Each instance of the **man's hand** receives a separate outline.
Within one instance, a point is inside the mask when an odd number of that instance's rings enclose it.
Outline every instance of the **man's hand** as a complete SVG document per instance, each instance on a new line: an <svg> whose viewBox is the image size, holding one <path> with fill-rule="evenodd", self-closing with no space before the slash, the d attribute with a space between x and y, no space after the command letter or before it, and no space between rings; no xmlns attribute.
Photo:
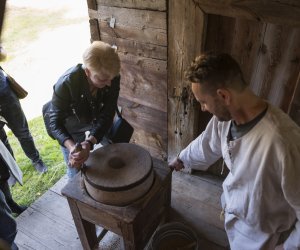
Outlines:
<svg viewBox="0 0 300 250"><path fill-rule="evenodd" d="M283 244L277 246L276 245L275 250L284 250Z"/></svg>
<svg viewBox="0 0 300 250"><path fill-rule="evenodd" d="M177 157L174 159L169 163L169 167L173 172L173 170L178 171L179 171L184 168L184 165L182 161Z"/></svg>

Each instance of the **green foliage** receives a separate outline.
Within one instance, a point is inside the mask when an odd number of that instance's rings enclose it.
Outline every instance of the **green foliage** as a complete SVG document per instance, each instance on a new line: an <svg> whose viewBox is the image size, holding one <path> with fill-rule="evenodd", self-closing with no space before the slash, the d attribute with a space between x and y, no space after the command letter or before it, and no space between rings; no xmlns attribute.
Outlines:
<svg viewBox="0 0 300 250"><path fill-rule="evenodd" d="M15 158L23 173L23 187L17 183L12 187L12 191L14 199L18 204L29 205L56 183L65 173L66 169L62 154L60 150L60 147L57 141L53 140L47 135L42 116L34 119L29 122L29 127L37 148L44 162L48 167L48 172L42 175L37 172L32 165L30 160L25 155L18 141L11 131L8 132L9 141L14 152Z"/></svg>

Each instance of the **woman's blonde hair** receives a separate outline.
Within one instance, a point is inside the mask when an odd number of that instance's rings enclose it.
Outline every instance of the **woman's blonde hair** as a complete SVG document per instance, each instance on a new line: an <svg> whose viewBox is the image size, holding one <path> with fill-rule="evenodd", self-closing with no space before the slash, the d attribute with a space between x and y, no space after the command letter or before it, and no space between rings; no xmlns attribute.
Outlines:
<svg viewBox="0 0 300 250"><path fill-rule="evenodd" d="M120 60L118 55L114 48L113 48L108 44L104 42L100 41L94 41L85 51L83 54L83 62L86 67L93 72L104 71L115 76L119 74L120 70Z"/></svg>

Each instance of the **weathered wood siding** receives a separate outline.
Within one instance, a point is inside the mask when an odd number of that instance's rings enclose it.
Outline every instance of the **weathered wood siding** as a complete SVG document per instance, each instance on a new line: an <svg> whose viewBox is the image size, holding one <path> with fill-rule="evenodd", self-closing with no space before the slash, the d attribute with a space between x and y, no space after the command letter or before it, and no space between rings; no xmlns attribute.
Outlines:
<svg viewBox="0 0 300 250"><path fill-rule="evenodd" d="M296 0L287 1L283 0L247 1L192 0L174 1L170 0L168 14L169 18L168 43L168 140L168 146L169 158L173 158L176 154L205 129L210 116L200 111L189 88L189 83L185 82L183 78L184 72L194 57L202 51L212 51L229 53L239 62L246 79L255 93L286 112L300 125L300 14L300 2ZM219 174L222 163L218 162L212 172Z"/></svg>
<svg viewBox="0 0 300 250"><path fill-rule="evenodd" d="M168 25L168 156L169 160L179 153L198 133L198 120L202 118L198 116L199 112L199 106L195 100L191 91L190 85L185 79L184 72L192 60L202 51L206 28L206 15L190 0L182 0L180 1L169 1L169 7L168 12L169 16Z"/></svg>
<svg viewBox="0 0 300 250"><path fill-rule="evenodd" d="M266 99L276 106L282 108L285 112L289 112L293 101L293 94L295 91L299 74L300 64L300 28L292 26L258 22L244 19L219 16L215 15L208 15L209 30L207 31L206 50L230 53L240 64L245 76L245 80L249 82L250 86L256 94Z"/></svg>
<svg viewBox="0 0 300 250"><path fill-rule="evenodd" d="M121 89L119 101L124 117L134 126L135 130L133 137L131 141L144 147L154 156L165 160L167 156L167 23L166 0L146 1L118 0L120 1L100 0L88 0L91 36L91 40L101 40L112 45L116 45L121 59ZM114 28L110 24L113 17L115 20Z"/></svg>

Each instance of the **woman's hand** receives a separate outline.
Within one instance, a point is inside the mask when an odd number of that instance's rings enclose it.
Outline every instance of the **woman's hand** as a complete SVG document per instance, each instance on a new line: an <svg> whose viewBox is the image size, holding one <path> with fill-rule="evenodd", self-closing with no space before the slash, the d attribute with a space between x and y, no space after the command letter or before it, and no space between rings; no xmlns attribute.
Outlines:
<svg viewBox="0 0 300 250"><path fill-rule="evenodd" d="M88 142L83 142L80 144L78 143L74 145L70 151L69 158L69 163L71 167L80 168L81 168L82 164L88 159L90 151L90 146Z"/></svg>
<svg viewBox="0 0 300 250"><path fill-rule="evenodd" d="M179 171L184 168L184 165L182 161L177 157L174 159L169 163L169 167L173 172L173 170L178 171Z"/></svg>

